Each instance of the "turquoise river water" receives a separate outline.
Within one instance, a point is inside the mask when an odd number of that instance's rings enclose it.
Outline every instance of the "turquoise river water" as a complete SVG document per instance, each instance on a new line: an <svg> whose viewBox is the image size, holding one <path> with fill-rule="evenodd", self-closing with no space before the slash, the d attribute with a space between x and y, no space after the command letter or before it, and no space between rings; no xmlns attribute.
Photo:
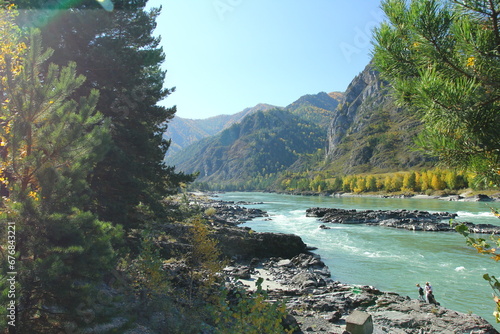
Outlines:
<svg viewBox="0 0 500 334"><path fill-rule="evenodd" d="M468 202L453 202L434 199L359 197L311 197L265 193L230 192L218 195L217 199L235 201L263 202L265 204L247 205L267 211L271 219L260 218L244 224L259 232L269 232L290 233L299 235L307 245L317 247L316 252L329 267L332 273L332 279L351 284L370 285L384 291L389 291L413 298L417 298L418 294L415 283L424 284L427 280L431 283L437 300L442 306L461 312L478 314L497 327L493 315L495 305L492 299L492 289L482 276L486 273L500 277L500 264L466 245L464 237L455 232L421 232L375 226L328 224L329 230L320 229L321 222L315 218L305 217L305 209L312 207L323 207L364 210L368 209L379 210L403 209L436 212L446 211L459 214L456 221L467 221L475 223L487 223L500 225L500 220L490 213L489 205L500 207L500 203Z"/></svg>

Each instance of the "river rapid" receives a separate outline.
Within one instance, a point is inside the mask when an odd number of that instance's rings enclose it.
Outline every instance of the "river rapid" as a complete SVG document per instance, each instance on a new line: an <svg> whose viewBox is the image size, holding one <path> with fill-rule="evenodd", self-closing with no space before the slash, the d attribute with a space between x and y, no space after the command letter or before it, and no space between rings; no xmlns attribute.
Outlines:
<svg viewBox="0 0 500 334"><path fill-rule="evenodd" d="M416 283L423 285L427 281L431 282L437 301L444 307L466 313L470 312L479 315L499 329L492 314L495 308L495 304L492 299L492 289L482 276L487 273L500 278L500 265L486 255L478 254L476 250L466 245L464 237L454 232L430 232L412 231L375 226L355 225L327 224L331 229L319 229L322 222L315 218L305 217L305 209L312 207L320 207L365 210L390 210L401 209L437 212L447 211L459 214L456 220L500 225L500 220L491 214L489 206L500 207L500 202L487 203L483 202L454 202L432 199L360 197L331 197L301 196L265 193L231 192L217 195L216 199L231 201L264 202L260 204L243 206L257 208L267 211L271 220L259 218L244 224L258 232L267 232L290 233L299 235L308 246L317 247L316 252L329 267L332 273L332 279L351 284L370 285L384 291L389 291L413 298L418 298Z"/></svg>

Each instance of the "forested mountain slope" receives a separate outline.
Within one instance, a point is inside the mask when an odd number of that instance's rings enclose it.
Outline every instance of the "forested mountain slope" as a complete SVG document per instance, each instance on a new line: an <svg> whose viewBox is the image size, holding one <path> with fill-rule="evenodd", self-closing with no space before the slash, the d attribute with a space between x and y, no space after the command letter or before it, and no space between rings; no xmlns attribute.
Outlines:
<svg viewBox="0 0 500 334"><path fill-rule="evenodd" d="M343 96L343 93L335 92L328 94L324 92L312 95L304 95L297 100L286 107L286 109L292 113L310 121L321 127L326 129L332 118L337 107Z"/></svg>
<svg viewBox="0 0 500 334"><path fill-rule="evenodd" d="M276 106L260 103L253 107L245 109L235 114L229 115L220 115L204 119L192 119L177 117L177 116L169 123L167 131L164 134L164 138L172 140L171 145L167 153L167 157L172 155L200 139L214 135L234 124L239 122L248 115L260 110L264 111L276 108Z"/></svg>
<svg viewBox="0 0 500 334"><path fill-rule="evenodd" d="M173 157L171 161L178 169L189 173L200 172L198 180L218 182L231 181L239 181L255 177L263 177L283 171L297 160L300 154L311 152L323 147L325 143L324 131L318 126L282 109L275 109L265 112L259 111L244 118L241 123L235 124L215 136L204 139L192 145Z"/></svg>

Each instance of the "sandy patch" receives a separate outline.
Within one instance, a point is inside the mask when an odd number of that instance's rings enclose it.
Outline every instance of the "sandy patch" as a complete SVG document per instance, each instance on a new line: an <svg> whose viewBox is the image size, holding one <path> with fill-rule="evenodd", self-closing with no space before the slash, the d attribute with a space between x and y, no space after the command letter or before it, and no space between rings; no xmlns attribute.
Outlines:
<svg viewBox="0 0 500 334"><path fill-rule="evenodd" d="M262 287L265 290L288 290L289 286L281 283L277 281L275 276L268 270L261 267L255 268L255 273L253 273L249 279L239 279L238 281L249 287L248 290L255 291L257 288L256 284L259 278L263 278Z"/></svg>

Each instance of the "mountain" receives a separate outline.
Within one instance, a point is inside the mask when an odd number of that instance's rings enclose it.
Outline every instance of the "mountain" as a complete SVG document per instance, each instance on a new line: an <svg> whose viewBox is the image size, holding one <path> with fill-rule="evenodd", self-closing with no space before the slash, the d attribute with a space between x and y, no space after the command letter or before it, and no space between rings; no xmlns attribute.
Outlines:
<svg viewBox="0 0 500 334"><path fill-rule="evenodd" d="M328 94L324 92L312 95L304 95L297 100L286 107L286 109L292 113L310 121L326 129L343 95L342 93L336 92Z"/></svg>
<svg viewBox="0 0 500 334"><path fill-rule="evenodd" d="M239 122L248 115L260 110L264 111L276 108L276 106L261 103L251 108L247 108L242 111L232 115L220 115L204 119L188 119L175 116L168 125L168 128L164 135L164 139L172 139L171 145L167 153L167 157L169 157L195 142L203 138L214 135L234 124Z"/></svg>
<svg viewBox="0 0 500 334"><path fill-rule="evenodd" d="M359 75L354 78L344 93L335 92L304 95L285 108L254 112L248 115L239 123L233 125L214 136L205 138L191 145L174 155L168 163L187 173L201 172L198 181L222 184L243 184L252 179L254 184L266 184L260 180L285 172L290 173L302 173L306 171L327 171L331 174L339 175L389 172L435 166L436 160L415 149L414 140L423 127L418 115L396 105L390 85L380 79L379 73L369 64Z"/></svg>
<svg viewBox="0 0 500 334"><path fill-rule="evenodd" d="M415 114L397 106L391 94L391 88L388 83L381 80L378 72L369 64L349 85L328 127L327 141L328 145L326 159L328 163L326 169L339 174L354 174L368 172L374 173L379 172L404 170L434 164L435 160L425 156L422 152L416 151L413 141L422 128L422 123Z"/></svg>
<svg viewBox="0 0 500 334"><path fill-rule="evenodd" d="M221 182L239 182L258 177L265 177L285 170L296 161L301 154L313 152L325 145L325 131L317 125L283 109L274 109L267 111L258 111L245 117L240 123L234 124L217 135L203 139L189 146L172 157L170 162L179 170L189 173L200 172L198 181Z"/></svg>

